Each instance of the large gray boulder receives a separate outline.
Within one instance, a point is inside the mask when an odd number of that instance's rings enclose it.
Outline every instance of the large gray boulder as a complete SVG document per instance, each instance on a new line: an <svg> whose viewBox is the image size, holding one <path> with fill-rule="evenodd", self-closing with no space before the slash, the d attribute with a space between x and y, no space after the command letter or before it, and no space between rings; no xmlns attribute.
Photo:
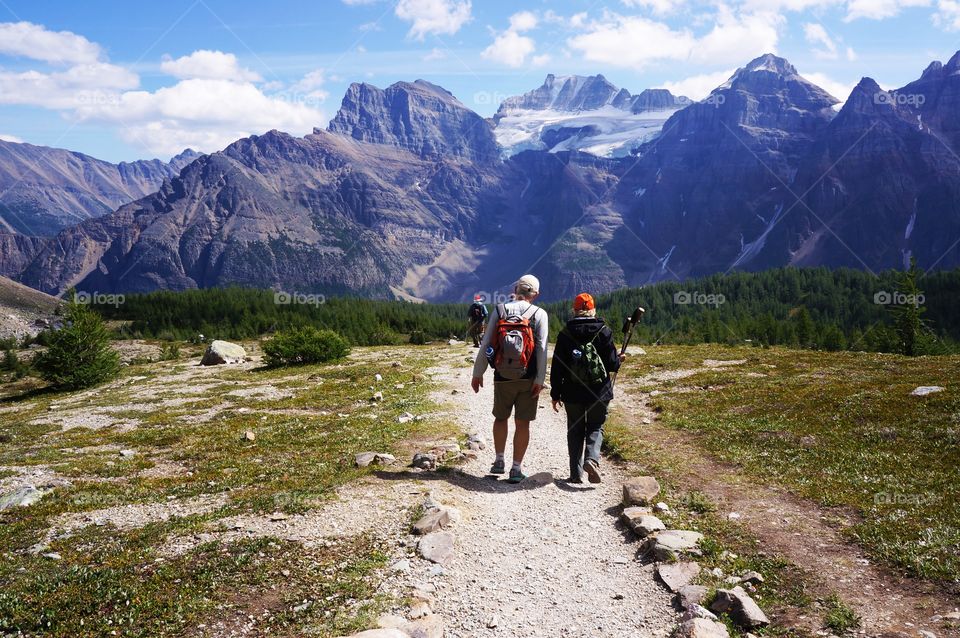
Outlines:
<svg viewBox="0 0 960 638"><path fill-rule="evenodd" d="M230 342L219 340L215 340L209 345L202 358L200 364L205 366L243 363L247 357L247 353L243 347Z"/></svg>

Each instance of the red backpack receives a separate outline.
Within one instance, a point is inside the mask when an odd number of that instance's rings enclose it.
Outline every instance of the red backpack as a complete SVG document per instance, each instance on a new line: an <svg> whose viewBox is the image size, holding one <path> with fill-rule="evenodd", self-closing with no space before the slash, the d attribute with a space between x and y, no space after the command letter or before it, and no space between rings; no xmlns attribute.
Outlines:
<svg viewBox="0 0 960 638"><path fill-rule="evenodd" d="M535 349L535 335L530 321L539 309L531 304L527 310L521 314L508 314L505 305L501 303L497 305L498 320L496 329L491 338L491 345L494 349L493 366L497 373L505 379L514 380L524 378L529 370Z"/></svg>

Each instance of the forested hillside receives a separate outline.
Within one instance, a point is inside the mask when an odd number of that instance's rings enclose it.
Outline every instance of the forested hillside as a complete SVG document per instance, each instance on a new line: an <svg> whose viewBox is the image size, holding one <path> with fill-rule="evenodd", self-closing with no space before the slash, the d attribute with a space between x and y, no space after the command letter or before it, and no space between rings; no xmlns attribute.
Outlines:
<svg viewBox="0 0 960 638"><path fill-rule="evenodd" d="M636 289L626 289L597 298L598 311L619 333L621 321L639 304L648 310L634 337L638 342L685 343L746 343L834 350L896 351L895 308L911 307L901 291L903 273L886 272L876 276L856 270L801 269L785 268L756 273L731 273L682 282L667 282ZM231 288L128 295L118 304L96 306L108 319L123 320L123 334L164 339L194 339L199 335L235 339L255 337L282 328L309 325L336 330L358 345L376 345L464 336L466 308L463 304L417 304L319 296L291 299L269 290ZM960 340L960 270L919 277L922 316L946 348ZM554 337L570 314L569 303L558 302L545 305L553 318L551 332Z"/></svg>

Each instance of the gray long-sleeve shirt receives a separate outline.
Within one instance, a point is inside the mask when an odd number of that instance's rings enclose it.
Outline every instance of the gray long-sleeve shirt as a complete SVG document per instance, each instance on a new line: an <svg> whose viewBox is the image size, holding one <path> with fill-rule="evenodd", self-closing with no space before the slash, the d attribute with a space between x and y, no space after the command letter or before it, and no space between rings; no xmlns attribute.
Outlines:
<svg viewBox="0 0 960 638"><path fill-rule="evenodd" d="M547 369L548 316L545 310L538 308L531 318L530 322L534 333L535 343L534 359L536 368L533 378L535 383L539 385L544 385ZM482 377L489 366L486 355L486 351L499 320L498 312L496 308L490 313L486 330L477 355L473 371L473 377ZM531 304L524 300L505 303L507 315L513 314L520 315L527 311Z"/></svg>

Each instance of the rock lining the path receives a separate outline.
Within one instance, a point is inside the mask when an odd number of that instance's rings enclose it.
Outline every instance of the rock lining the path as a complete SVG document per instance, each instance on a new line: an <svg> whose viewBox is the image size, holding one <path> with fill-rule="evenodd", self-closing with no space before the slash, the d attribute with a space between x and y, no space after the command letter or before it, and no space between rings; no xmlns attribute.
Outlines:
<svg viewBox="0 0 960 638"><path fill-rule="evenodd" d="M729 633L724 625L716 621L702 618L697 618L685 621L680 626L676 634L677 638L729 638Z"/></svg>
<svg viewBox="0 0 960 638"><path fill-rule="evenodd" d="M625 507L636 506L646 506L650 505L655 497L659 494L660 490L659 484L653 476L641 476L628 479L623 485L623 503Z"/></svg>
<svg viewBox="0 0 960 638"><path fill-rule="evenodd" d="M700 574L701 570L700 565L695 562L679 562L675 563L662 563L657 565L657 575L670 591L675 593L685 586L690 584Z"/></svg>
<svg viewBox="0 0 960 638"><path fill-rule="evenodd" d="M762 610L743 588L739 586L729 590L723 589L718 590L716 599L710 606L710 610L719 614L727 613L738 626L747 630L769 626L769 620Z"/></svg>
<svg viewBox="0 0 960 638"><path fill-rule="evenodd" d="M368 451L357 454L355 458L355 465L358 467L367 467L371 465L392 465L397 461L396 457L389 453L375 452Z"/></svg>
<svg viewBox="0 0 960 638"><path fill-rule="evenodd" d="M455 537L450 531L436 531L428 534L422 537L417 546L419 552L422 557L432 562L445 567L451 562L454 557L454 551Z"/></svg>
<svg viewBox="0 0 960 638"><path fill-rule="evenodd" d="M695 555L701 555L698 545L703 538L702 533L686 530L665 530L647 538L641 547L641 552L650 556L653 560L661 562L675 561L684 554Z"/></svg>

